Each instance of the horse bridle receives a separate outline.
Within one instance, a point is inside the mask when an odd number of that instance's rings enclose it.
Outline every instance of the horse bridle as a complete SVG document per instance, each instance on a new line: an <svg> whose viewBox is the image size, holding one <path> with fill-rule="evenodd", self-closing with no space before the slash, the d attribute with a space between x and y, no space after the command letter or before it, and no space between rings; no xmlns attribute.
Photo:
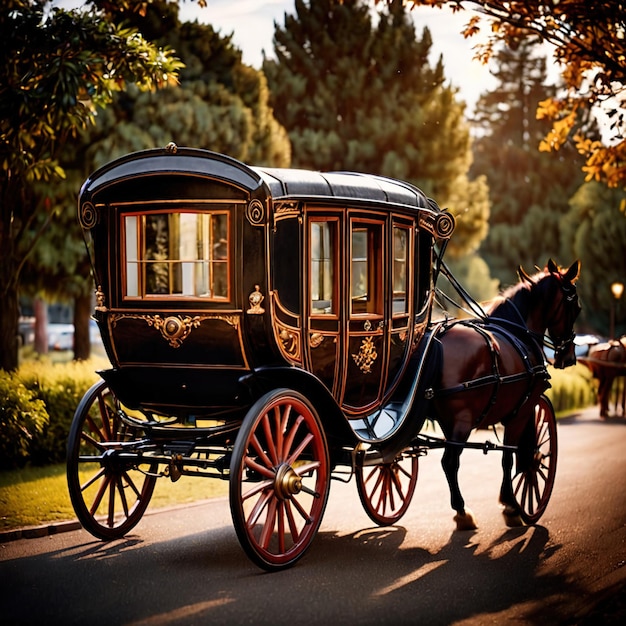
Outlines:
<svg viewBox="0 0 626 626"><path fill-rule="evenodd" d="M558 278L563 296L557 306L553 318L558 320L562 311L567 314L566 323L564 323L565 328L571 328L571 331L562 337L554 336L551 330L547 330L553 345L555 361L561 355L570 349L575 337L574 323L581 309L578 300L576 287L574 284L564 285L560 275L552 274ZM566 303L568 306L566 310Z"/></svg>

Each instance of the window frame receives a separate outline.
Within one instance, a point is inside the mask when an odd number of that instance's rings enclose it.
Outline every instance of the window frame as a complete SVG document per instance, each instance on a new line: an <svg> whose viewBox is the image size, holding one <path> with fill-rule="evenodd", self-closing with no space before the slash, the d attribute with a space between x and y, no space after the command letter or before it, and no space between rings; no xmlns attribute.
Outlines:
<svg viewBox="0 0 626 626"><path fill-rule="evenodd" d="M337 317L339 313L339 294L338 285L339 275L338 271L339 249L339 239L340 221L338 217L332 216L312 215L308 221L308 243L309 249L308 260L309 258L308 267L309 285L308 292L308 303L309 313L310 317L328 319ZM313 226L322 224L330 226L330 248L331 256L329 260L329 264L331 273L331 287L330 310L324 312L313 306L313 302L321 302L326 299L320 299L314 300L313 295L314 283L313 276L314 278L313 265L314 261L313 238ZM321 262L327 260L323 258L317 260Z"/></svg>
<svg viewBox="0 0 626 626"><path fill-rule="evenodd" d="M182 206L162 208L141 208L119 211L119 222L121 242L119 251L121 274L121 297L123 302L142 302L159 300L174 301L190 301L220 303L231 303L233 290L232 279L232 207L229 202L217 204L212 204L210 208L193 206ZM196 230L200 215L207 218L206 230L202 228L201 244L213 251L215 244L212 229L212 217L225 215L226 251L225 258L196 254L202 258L165 259L155 262L168 264L168 293L153 293L148 291L147 268L151 261L146 258L146 221L149 216L166 215L169 224L171 215L196 215ZM177 270L181 272L178 278L182 290L184 264L205 266L208 272L207 285L211 287L211 295L186 294L181 292L172 293ZM225 266L225 296L215 296L215 270L221 266ZM180 248L181 241L180 230L177 232L177 243ZM129 229L129 218L135 227ZM135 252L135 258L129 258L129 253ZM130 271L132 263L136 265L135 271ZM128 288L136 282L135 290ZM134 246L129 244L133 238L135 242ZM132 280L131 275L136 276L136 281Z"/></svg>

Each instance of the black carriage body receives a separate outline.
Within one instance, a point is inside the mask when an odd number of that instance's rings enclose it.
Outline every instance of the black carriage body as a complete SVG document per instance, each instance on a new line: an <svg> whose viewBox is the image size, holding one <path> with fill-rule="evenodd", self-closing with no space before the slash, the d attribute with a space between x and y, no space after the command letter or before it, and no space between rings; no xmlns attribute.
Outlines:
<svg viewBox="0 0 626 626"><path fill-rule="evenodd" d="M97 289L96 316L113 369L101 373L125 405L189 420L198 415L242 414L261 392L278 385L296 388L331 410L329 420L340 414L357 422L389 401L428 325L432 299L432 249L435 239L449 237L455 221L414 186L390 179L354 173L330 173L250 167L212 151L173 147L130 154L99 169L84 183L79 200L80 225L91 234Z"/></svg>

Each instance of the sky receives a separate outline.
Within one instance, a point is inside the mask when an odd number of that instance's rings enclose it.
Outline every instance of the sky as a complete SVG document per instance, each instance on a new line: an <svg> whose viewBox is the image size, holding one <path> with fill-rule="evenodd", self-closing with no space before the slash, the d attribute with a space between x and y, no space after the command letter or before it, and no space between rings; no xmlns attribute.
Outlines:
<svg viewBox="0 0 626 626"><path fill-rule="evenodd" d="M242 50L242 62L260 69L264 50L267 57L273 56L273 46L274 22L283 27L285 13L295 14L295 0L208 0L208 8L200 9L195 2L181 2L179 18L183 21L197 21L209 23L223 35L233 35L233 43ZM448 9L441 10L428 7L417 7L411 11L416 27L418 36L425 25L430 29L433 41L430 63L434 63L442 54L446 79L459 90L459 98L466 102L471 113L480 93L493 87L496 83L485 65L473 59L475 43L474 39L466 40L460 34L470 15L469 10L454 14Z"/></svg>

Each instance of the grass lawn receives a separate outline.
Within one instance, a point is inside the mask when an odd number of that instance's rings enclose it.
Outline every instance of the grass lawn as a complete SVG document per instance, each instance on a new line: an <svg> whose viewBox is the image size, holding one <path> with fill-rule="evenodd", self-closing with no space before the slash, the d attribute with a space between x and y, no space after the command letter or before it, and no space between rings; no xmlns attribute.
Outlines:
<svg viewBox="0 0 626 626"><path fill-rule="evenodd" d="M0 472L0 530L7 530L29 526L76 519L70 500L66 482L65 463L51 466ZM158 479L148 510L227 495L228 491L228 481L183 476L174 484L167 478Z"/></svg>

